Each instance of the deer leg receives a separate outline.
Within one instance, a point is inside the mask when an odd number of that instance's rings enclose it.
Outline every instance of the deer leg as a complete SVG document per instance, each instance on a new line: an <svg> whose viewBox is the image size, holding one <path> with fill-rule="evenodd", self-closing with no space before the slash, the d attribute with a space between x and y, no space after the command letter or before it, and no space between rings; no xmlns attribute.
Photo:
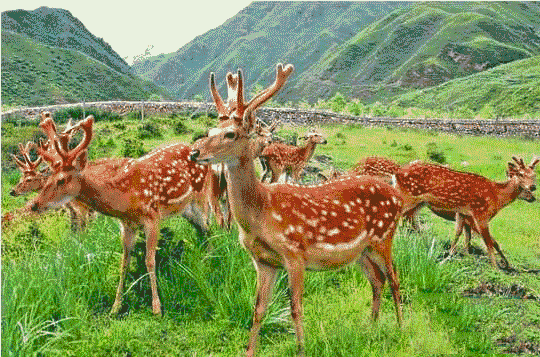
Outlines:
<svg viewBox="0 0 540 357"><path fill-rule="evenodd" d="M471 226L467 224L464 224L465 232L465 239L466 251L468 254L471 250Z"/></svg>
<svg viewBox="0 0 540 357"><path fill-rule="evenodd" d="M456 213L455 216L455 237L452 243L450 248L449 255L451 255L455 254L456 247L463 230L464 226L464 221L463 217L460 213Z"/></svg>
<svg viewBox="0 0 540 357"><path fill-rule="evenodd" d="M289 259L285 261L289 279L289 287L291 291L291 315L294 323L297 340L297 346L298 356L304 356L304 342L303 317L303 304L304 278L304 274L305 272L303 263L296 259Z"/></svg>
<svg viewBox="0 0 540 357"><path fill-rule="evenodd" d="M384 264L379 265L379 269L384 272L385 275L389 282L390 287L394 302L395 306L397 322L398 322L399 326L402 326L403 319L402 312L400 290L400 284L398 275L393 264L391 251L392 247L392 237L395 231L394 227L394 231L387 236L386 241L385 239L386 244L377 248L379 254L383 263Z"/></svg>
<svg viewBox="0 0 540 357"><path fill-rule="evenodd" d="M404 212L403 216L404 218L410 225L414 231L418 232L420 231L420 227L418 223L417 215L418 211L424 206L421 204L419 204Z"/></svg>
<svg viewBox="0 0 540 357"><path fill-rule="evenodd" d="M146 265L147 269L150 279L152 295L152 307L154 315L161 315L161 305L158 293L157 284L157 279L155 269L155 256L158 242L159 238L159 222L156 220L151 220L146 222L145 222L144 226L146 238Z"/></svg>
<svg viewBox="0 0 540 357"><path fill-rule="evenodd" d="M123 248L123 256L122 260L120 264L120 280L117 289L115 300L112 307L110 314L113 315L118 314L121 308L122 304L123 291L124 287L126 274L129 267L130 262L131 258L131 253L133 249L134 243L134 239L136 231L132 227L122 222L120 224L122 234Z"/></svg>
<svg viewBox="0 0 540 357"><path fill-rule="evenodd" d="M250 338L246 353L246 356L253 356L256 349L257 340L261 326L262 320L271 297L277 271L275 268L253 259L253 262L257 272L257 290L256 299L253 317L253 322L250 334Z"/></svg>
<svg viewBox="0 0 540 357"><path fill-rule="evenodd" d="M481 224L483 225L477 223L479 229L478 229L486 245L491 262L492 266L496 268L497 266L497 262L493 250L494 246L497 251L503 260L503 262L506 267L510 267L510 266L506 258L502 252L497 242L493 238L490 233L487 224Z"/></svg>
<svg viewBox="0 0 540 357"><path fill-rule="evenodd" d="M377 320L379 315L380 301L381 292L384 285L386 279L385 275L378 266L372 259L369 253L364 253L361 258L359 262L361 263L363 270L371 285L372 289L372 318L375 322Z"/></svg>

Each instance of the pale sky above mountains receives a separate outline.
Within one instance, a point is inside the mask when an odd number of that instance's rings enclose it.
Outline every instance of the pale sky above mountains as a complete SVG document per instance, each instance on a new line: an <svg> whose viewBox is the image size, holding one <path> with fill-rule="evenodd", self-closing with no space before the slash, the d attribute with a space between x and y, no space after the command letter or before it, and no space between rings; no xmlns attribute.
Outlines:
<svg viewBox="0 0 540 357"><path fill-rule="evenodd" d="M33 10L43 6L68 10L85 25L88 30L96 36L102 38L111 45L113 49L131 65L134 57L143 54L149 46L154 46L150 51L151 55L174 52L198 36L221 25L251 3L251 0L181 0L171 1L157 0L132 2L95 0L91 1L51 0L18 0L16 1L3 1L0 7L1 11L20 9Z"/></svg>

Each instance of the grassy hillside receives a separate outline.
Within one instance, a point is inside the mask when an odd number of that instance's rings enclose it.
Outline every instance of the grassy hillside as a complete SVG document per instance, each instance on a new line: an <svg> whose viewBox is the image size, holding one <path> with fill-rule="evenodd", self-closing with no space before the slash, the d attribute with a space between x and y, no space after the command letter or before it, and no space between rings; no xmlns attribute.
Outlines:
<svg viewBox="0 0 540 357"><path fill-rule="evenodd" d="M17 10L2 12L2 31L12 31L17 33L24 34L35 41L43 43L52 46L68 49L77 50L99 61L124 74L130 73L129 65L112 49L110 45L101 38L98 38L88 31L84 25L67 10L43 6L33 11Z"/></svg>
<svg viewBox="0 0 540 357"><path fill-rule="evenodd" d="M168 93L163 89L150 82L145 81L131 74L123 74L88 56L75 50L70 50L53 47L34 41L23 35L4 30L2 31L1 64L2 76L1 83L2 105L24 105L29 106L81 101L93 101L117 99L132 100L148 99L153 93L160 97L169 98Z"/></svg>
<svg viewBox="0 0 540 357"><path fill-rule="evenodd" d="M440 84L449 80L480 72L499 65L540 54L540 4L530 2L479 2L454 3L448 2L422 2L397 10L360 31L345 43L312 67L310 75L290 91L297 91L299 97L314 100L323 95L339 91L348 97L370 97L382 93L387 96L413 88L422 88Z"/></svg>
<svg viewBox="0 0 540 357"><path fill-rule="evenodd" d="M140 237L137 241L127 281L122 312L119 318L108 316L115 294L121 250L119 225L115 220L100 215L85 233L77 234L70 232L66 213L50 212L37 219L24 221L2 230L2 355L123 356L240 356L246 347L253 306L256 274L248 255L239 244L237 230L226 231L214 226L210 238L213 250L207 251L183 218L173 217L163 221L157 259L157 271L165 317L157 318L151 315L149 286L144 259L145 244ZM490 228L515 270L503 271L491 268L483 242L477 237L473 238L474 253L467 255L461 251L452 259L444 261L454 226L424 210L421 219L422 233L413 233L401 225L394 240L394 258L401 282L403 301L404 323L401 329L396 324L390 292L386 287L382 297L380 322L370 322L371 288L360 270L353 266L337 271L307 272L304 297L306 356L368 356L515 355L540 353L540 293L538 228L540 224L540 204L518 200L501 211L491 222ZM322 127L329 144L317 147L316 155L326 154L340 168L349 168L363 157L374 154L388 156L402 163L417 159L428 160L430 148L437 147L451 167L482 174L494 180L504 180L506 161L513 155L523 156L528 163L538 149L538 143L526 140L458 136L413 130L336 125ZM90 157L121 156L135 140L146 151L172 141L190 142L194 133L214 124L216 119L176 117L147 118L145 124L130 116L121 122L98 121L95 125L95 135L90 148ZM294 331L290 317L286 275L280 272L273 298L261 331L259 356L295 356ZM27 198L10 196L8 192L18 179L18 171L2 171L2 208L9 211L24 204ZM308 128L295 126L281 128L279 135L303 135ZM155 136L142 135L150 125Z"/></svg>
<svg viewBox="0 0 540 357"><path fill-rule="evenodd" d="M463 110L469 110L486 118L520 116L527 113L536 118L540 117L540 55L496 67L487 71L462 78L452 80L438 86L408 93L394 98L394 103L406 107L415 107L435 110L440 109L448 111Z"/></svg>
<svg viewBox="0 0 540 357"><path fill-rule="evenodd" d="M290 83L295 83L301 79L303 75L309 75L310 67L321 59L334 51L337 46L343 43L364 27L394 10L408 4L401 2L272 2L256 1L223 24L198 37L174 53L150 58L132 66L135 73L164 87L175 93L181 98L190 99L195 95L201 95L205 98L209 97L208 86L209 71L216 71L219 87L223 88L223 79L228 71L235 71L239 67L249 71L246 80L248 92L256 83L267 85L275 76L274 69L277 62L293 63L296 67L296 75L290 79ZM279 97L287 101L293 99L294 93L283 92Z"/></svg>

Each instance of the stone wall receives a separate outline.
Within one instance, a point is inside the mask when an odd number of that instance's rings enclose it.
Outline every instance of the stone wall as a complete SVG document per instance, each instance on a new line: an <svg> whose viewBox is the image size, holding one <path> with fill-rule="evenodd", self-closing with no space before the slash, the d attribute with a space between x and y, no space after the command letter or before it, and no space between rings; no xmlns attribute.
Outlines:
<svg viewBox="0 0 540 357"><path fill-rule="evenodd" d="M518 136L540 139L540 120L455 120L419 119L368 118L337 114L331 112L316 110L308 110L289 108L263 108L257 110L257 117L267 123L277 118L284 123L294 123L304 125L328 124L332 123L348 124L353 123L368 126L383 126L413 128L471 135ZM163 114L169 114L173 112L187 112L191 113L215 111L215 106L211 103L179 102L156 102L111 101L107 102L94 102L84 103L85 108L95 108L115 112L123 116L131 111L144 109L144 115ZM82 103L37 107L30 107L13 110L2 113L2 121L10 118L21 117L27 120L38 120L39 114L43 111L54 112L63 108L82 106Z"/></svg>

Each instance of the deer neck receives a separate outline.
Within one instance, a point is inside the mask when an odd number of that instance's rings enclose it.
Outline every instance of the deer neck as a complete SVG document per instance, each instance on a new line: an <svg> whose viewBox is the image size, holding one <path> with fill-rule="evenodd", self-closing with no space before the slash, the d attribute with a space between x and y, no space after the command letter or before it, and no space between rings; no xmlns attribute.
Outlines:
<svg viewBox="0 0 540 357"><path fill-rule="evenodd" d="M501 209L511 203L517 198L521 191L519 184L515 178L511 178L504 182L497 182L495 183L497 190L497 199L498 207L497 211Z"/></svg>
<svg viewBox="0 0 540 357"><path fill-rule="evenodd" d="M118 217L121 212L125 212L130 199L129 198L129 191L126 192L116 185L114 183L113 179L104 181L102 177L95 177L90 174L88 170L84 170L80 175L80 189L79 194L74 198L84 203L93 209L103 214Z"/></svg>
<svg viewBox="0 0 540 357"><path fill-rule="evenodd" d="M305 146L300 148L300 155L303 160L303 162L307 162L310 160L314 153L316 145L316 143L309 141L308 141Z"/></svg>
<svg viewBox="0 0 540 357"><path fill-rule="evenodd" d="M263 213L266 206L268 206L268 198L265 187L259 181L256 176L253 158L247 153L241 156L233 163L227 164L227 187L231 208L235 218L239 225L247 232L251 231L251 227L256 225Z"/></svg>

